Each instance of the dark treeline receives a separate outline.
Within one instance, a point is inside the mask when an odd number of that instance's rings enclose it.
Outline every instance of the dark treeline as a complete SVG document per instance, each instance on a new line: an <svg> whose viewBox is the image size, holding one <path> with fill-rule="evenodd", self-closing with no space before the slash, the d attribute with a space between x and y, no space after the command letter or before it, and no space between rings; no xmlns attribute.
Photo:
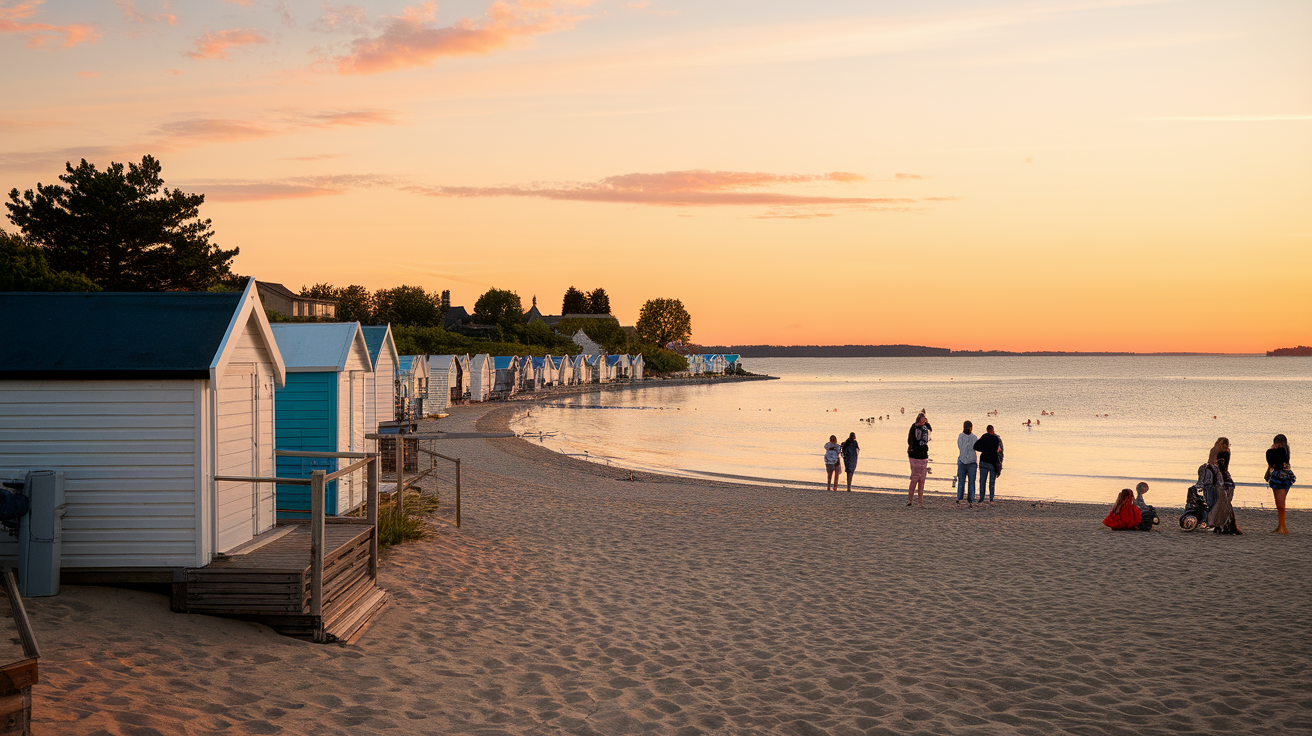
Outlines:
<svg viewBox="0 0 1312 736"><path fill-rule="evenodd" d="M1312 356L1312 347L1306 346L1300 346L1289 348L1278 348L1271 351L1267 351L1266 355L1269 357L1304 356Z"/></svg>

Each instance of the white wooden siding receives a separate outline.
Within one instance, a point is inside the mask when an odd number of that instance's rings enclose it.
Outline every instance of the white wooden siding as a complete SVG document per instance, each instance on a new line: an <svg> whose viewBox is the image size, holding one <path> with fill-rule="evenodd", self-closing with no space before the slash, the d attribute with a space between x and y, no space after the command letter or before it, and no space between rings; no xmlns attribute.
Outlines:
<svg viewBox="0 0 1312 736"><path fill-rule="evenodd" d="M197 459L195 415L197 382L190 380L161 381L0 381L0 467L10 471L45 468L65 471L67 512L63 522L63 567L192 566L197 560L196 503ZM0 533L0 558L16 559L16 544Z"/></svg>
<svg viewBox="0 0 1312 736"><path fill-rule="evenodd" d="M385 344L381 349L375 372L371 379L372 389L369 393L369 398L366 413L366 434L373 434L377 432L378 423L384 421L392 421L394 417L395 387L395 375L396 361ZM376 440L366 440L367 451L372 452L376 451Z"/></svg>
<svg viewBox="0 0 1312 736"><path fill-rule="evenodd" d="M338 452L362 451L365 417L363 409L366 394L374 388L374 376L370 371L371 361L361 340L356 340L347 359L344 372L339 374L337 391L338 401ZM363 503L364 476L361 470L338 480L338 504L337 513L343 513ZM356 395L352 394L352 374L359 372ZM354 460L341 459L339 468L351 464Z"/></svg>

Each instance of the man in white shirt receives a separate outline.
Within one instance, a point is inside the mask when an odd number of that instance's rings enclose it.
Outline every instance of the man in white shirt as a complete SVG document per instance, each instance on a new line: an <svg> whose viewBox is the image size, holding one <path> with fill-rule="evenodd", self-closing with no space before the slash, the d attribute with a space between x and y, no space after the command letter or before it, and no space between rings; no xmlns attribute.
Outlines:
<svg viewBox="0 0 1312 736"><path fill-rule="evenodd" d="M974 447L977 437L972 433L973 427L972 422L964 421L963 431L959 436L957 441L959 450L957 469L957 503L961 502L964 494L969 506L973 507L975 493L977 469L977 457ZM967 493L967 478L970 487ZM981 502L983 497L981 488Z"/></svg>

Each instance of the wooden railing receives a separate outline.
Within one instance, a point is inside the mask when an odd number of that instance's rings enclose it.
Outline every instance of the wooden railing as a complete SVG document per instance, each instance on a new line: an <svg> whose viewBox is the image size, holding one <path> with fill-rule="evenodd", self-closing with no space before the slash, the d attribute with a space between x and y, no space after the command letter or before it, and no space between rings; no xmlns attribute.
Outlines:
<svg viewBox="0 0 1312 736"><path fill-rule="evenodd" d="M311 592L309 604L311 615L322 616L325 555L324 534L326 521L326 484L364 468L366 477L366 507L364 516L335 516L332 521L336 524L357 524L370 526L369 575L371 580L377 579L379 549L378 544L378 486L380 455L355 452L326 452L279 450L274 455L283 457L355 459L354 463L331 473L321 469L313 470L309 479L299 478L226 476L215 476L215 481L230 481L295 485L308 485L310 489L310 513L307 521L310 531L310 564Z"/></svg>

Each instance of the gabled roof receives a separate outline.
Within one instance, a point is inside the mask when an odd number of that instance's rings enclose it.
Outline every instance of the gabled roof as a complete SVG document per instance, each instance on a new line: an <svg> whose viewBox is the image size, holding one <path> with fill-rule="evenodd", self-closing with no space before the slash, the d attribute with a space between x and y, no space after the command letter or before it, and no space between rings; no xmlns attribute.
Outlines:
<svg viewBox="0 0 1312 736"><path fill-rule="evenodd" d="M434 372L439 371L449 371L453 362L459 362L458 356L452 355L429 355L428 359L430 371Z"/></svg>
<svg viewBox="0 0 1312 736"><path fill-rule="evenodd" d="M495 356L493 359L494 368L497 370L502 370L510 368L520 362L518 356Z"/></svg>
<svg viewBox="0 0 1312 736"><path fill-rule="evenodd" d="M234 322L250 291L246 293L1 293L0 301L0 378L90 379L95 378L209 378Z"/></svg>
<svg viewBox="0 0 1312 736"><path fill-rule="evenodd" d="M271 293L293 301L312 302L326 304L336 304L336 300L315 298L300 295L288 289L280 283L257 281L258 286Z"/></svg>
<svg viewBox="0 0 1312 736"><path fill-rule="evenodd" d="M462 306L451 306L447 308L444 319L444 327L450 327L454 325L469 322L472 318L469 312Z"/></svg>
<svg viewBox="0 0 1312 736"><path fill-rule="evenodd" d="M540 357L532 357L531 362L534 368L540 369L544 367L545 363L545 359Z"/></svg>
<svg viewBox="0 0 1312 736"><path fill-rule="evenodd" d="M361 329L373 368L377 369L379 359L382 353L382 349L385 345L395 361L399 356L391 331L390 324L381 326L362 326Z"/></svg>
<svg viewBox="0 0 1312 736"><path fill-rule="evenodd" d="M344 323L278 323L272 325L273 332L289 372L339 372L344 370L352 348L357 344L367 352L367 347L358 322Z"/></svg>

